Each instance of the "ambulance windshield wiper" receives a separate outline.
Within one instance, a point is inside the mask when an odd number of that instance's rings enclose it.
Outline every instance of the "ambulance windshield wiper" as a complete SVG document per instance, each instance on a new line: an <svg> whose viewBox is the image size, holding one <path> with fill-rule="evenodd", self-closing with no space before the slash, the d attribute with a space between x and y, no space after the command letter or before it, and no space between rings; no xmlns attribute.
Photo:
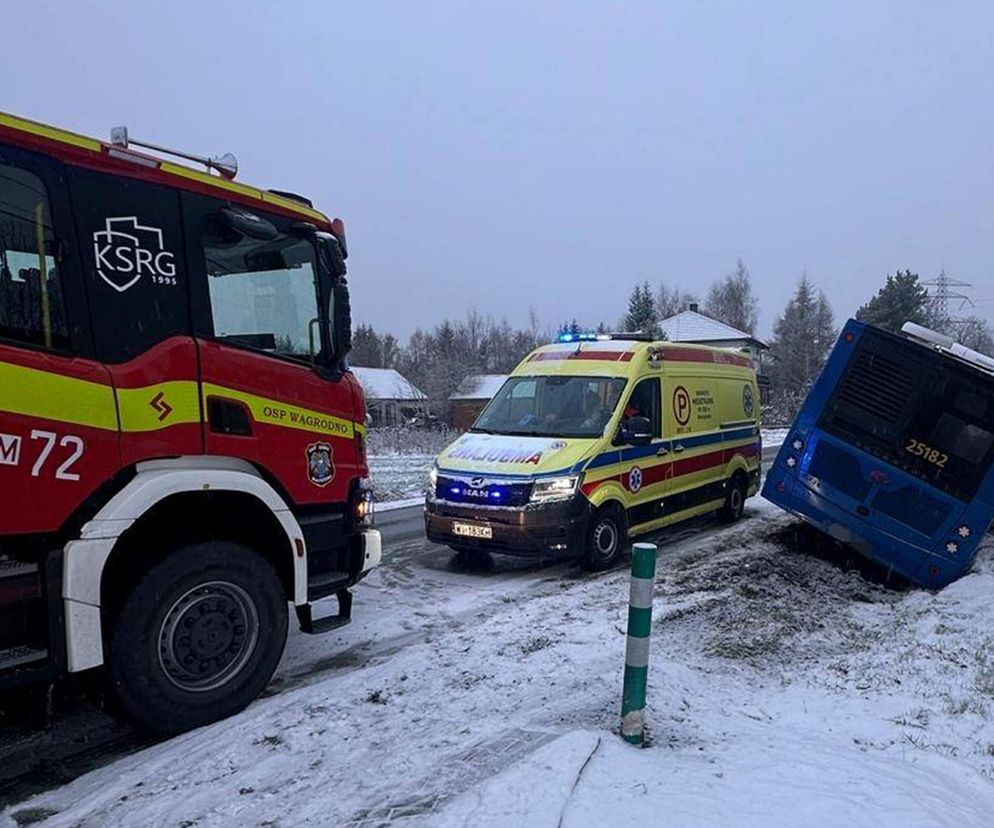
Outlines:
<svg viewBox="0 0 994 828"><path fill-rule="evenodd" d="M470 433L477 433L488 434L492 435L498 433L493 430L484 428L474 427L470 429Z"/></svg>

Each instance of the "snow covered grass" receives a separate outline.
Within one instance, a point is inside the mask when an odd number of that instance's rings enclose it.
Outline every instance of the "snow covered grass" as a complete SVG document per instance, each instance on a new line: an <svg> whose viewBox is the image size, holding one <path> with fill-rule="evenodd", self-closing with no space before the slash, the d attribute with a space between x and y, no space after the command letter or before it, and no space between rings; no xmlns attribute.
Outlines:
<svg viewBox="0 0 994 828"><path fill-rule="evenodd" d="M436 454L411 454L407 455L374 456L370 455L368 459L375 500L379 502L391 502L423 497L427 483L428 473L435 461Z"/></svg>
<svg viewBox="0 0 994 828"><path fill-rule="evenodd" d="M881 583L880 573L846 558L760 500L752 500L746 521L717 531L707 521L661 534L649 693L650 749L631 748L616 736L625 640L627 572L590 576L568 564L542 565L498 559L493 571L453 572L447 551L412 543L387 550L387 562L357 589L356 623L324 638L292 637L278 678L266 696L239 717L150 748L0 815L4 828L32 809L52 826L179 825L466 825L593 826L644 823L683 826L989 826L994 808L994 664L989 597L994 590L994 543L985 542L976 571L937 595Z"/></svg>
<svg viewBox="0 0 994 828"><path fill-rule="evenodd" d="M428 473L440 451L457 437L455 431L407 428L400 427L372 429L368 432L368 459L375 500L383 503L410 499L424 494Z"/></svg>

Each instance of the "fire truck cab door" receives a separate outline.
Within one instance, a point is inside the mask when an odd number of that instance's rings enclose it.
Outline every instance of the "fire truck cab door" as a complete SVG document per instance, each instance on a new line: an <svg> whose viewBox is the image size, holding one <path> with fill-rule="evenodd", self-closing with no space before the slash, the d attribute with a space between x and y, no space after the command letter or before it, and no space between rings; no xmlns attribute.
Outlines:
<svg viewBox="0 0 994 828"><path fill-rule="evenodd" d="M200 454L204 451L196 347L191 330L189 308L189 282L185 260L179 190L135 178L129 178L73 167L69 175L80 245L83 278L90 300L96 356L106 365L113 381L120 425L121 462L126 468L142 460Z"/></svg>
<svg viewBox="0 0 994 828"><path fill-rule="evenodd" d="M79 260L64 166L53 158L0 144L0 535L57 532L93 492L120 469L117 409L109 371L95 359L87 303L80 276Z"/></svg>
<svg viewBox="0 0 994 828"><path fill-rule="evenodd" d="M207 453L245 458L274 477L296 505L344 503L358 464L354 419L357 397L353 377L320 369L328 336L322 332L322 296L315 243L294 230L294 219L225 204L215 199L186 192L183 203L191 278L194 327L198 341L205 415L205 444Z"/></svg>

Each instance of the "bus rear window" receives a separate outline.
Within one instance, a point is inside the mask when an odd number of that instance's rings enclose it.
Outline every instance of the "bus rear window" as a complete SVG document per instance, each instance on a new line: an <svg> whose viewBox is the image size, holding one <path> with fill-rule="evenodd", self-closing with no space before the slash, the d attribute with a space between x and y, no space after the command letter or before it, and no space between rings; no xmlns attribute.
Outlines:
<svg viewBox="0 0 994 828"><path fill-rule="evenodd" d="M941 415L929 439L931 444L958 459L970 463L974 463L988 455L994 441L994 434L980 426L969 423L948 412Z"/></svg>
<svg viewBox="0 0 994 828"><path fill-rule="evenodd" d="M910 342L866 330L838 386L824 409L819 425L823 430L961 499L971 500L994 460L994 378L986 377L958 362Z"/></svg>

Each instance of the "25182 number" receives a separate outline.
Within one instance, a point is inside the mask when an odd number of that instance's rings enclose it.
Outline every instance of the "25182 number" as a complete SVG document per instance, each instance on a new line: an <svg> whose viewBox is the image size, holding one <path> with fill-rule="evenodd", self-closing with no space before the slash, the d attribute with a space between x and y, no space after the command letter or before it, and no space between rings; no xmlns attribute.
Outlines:
<svg viewBox="0 0 994 828"><path fill-rule="evenodd" d="M948 455L918 440L911 439L905 447L906 451L925 460L927 462L939 468L944 468L949 459Z"/></svg>

